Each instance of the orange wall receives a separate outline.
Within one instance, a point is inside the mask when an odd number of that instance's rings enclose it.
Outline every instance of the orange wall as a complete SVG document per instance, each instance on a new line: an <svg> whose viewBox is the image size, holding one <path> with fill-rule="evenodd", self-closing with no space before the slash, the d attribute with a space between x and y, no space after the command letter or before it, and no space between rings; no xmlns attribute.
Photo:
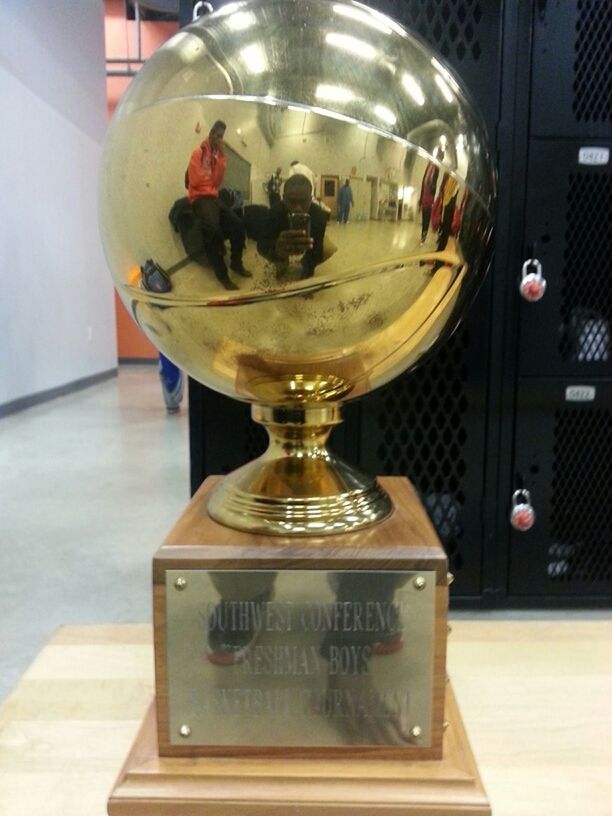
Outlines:
<svg viewBox="0 0 612 816"><path fill-rule="evenodd" d="M129 56L136 58L137 50L136 23L131 21L126 21L124 0L105 0L105 22L106 54L107 58L122 58ZM158 352L141 331L123 305L117 293L115 293L118 353L119 359L157 359ZM178 30L178 23L141 22L141 58L146 59L164 42ZM107 89L108 111L110 119L121 96L131 81L129 77L107 77ZM129 66L121 64L111 64L108 68L121 70ZM134 70L138 70L138 65L133 65Z"/></svg>

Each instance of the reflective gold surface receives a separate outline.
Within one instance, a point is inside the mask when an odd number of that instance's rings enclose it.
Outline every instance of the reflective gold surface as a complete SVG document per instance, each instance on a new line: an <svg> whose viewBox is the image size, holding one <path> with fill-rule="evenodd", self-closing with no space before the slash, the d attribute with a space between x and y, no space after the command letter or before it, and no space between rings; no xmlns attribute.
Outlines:
<svg viewBox="0 0 612 816"><path fill-rule="evenodd" d="M264 455L226 476L209 500L208 510L212 518L231 527L262 533L289 535L317 535L347 532L383 520L392 512L392 506L389 497L376 480L361 473L328 450L325 443L332 427L340 421L338 405L313 402L291 408L253 405L253 418L265 426L270 436L270 445Z"/></svg>
<svg viewBox="0 0 612 816"><path fill-rule="evenodd" d="M174 745L209 746L355 746L384 745L429 747L432 737L433 657L435 610L435 572L327 572L319 570L285 570L281 572L180 570L166 572L168 696L170 742ZM218 648L220 643L243 644L256 624L257 635L247 648L236 649L234 661ZM425 578L425 587L419 592L414 584L415 577ZM187 583L180 592L174 586L179 577Z"/></svg>
<svg viewBox="0 0 612 816"><path fill-rule="evenodd" d="M148 61L130 87L116 113L107 140L101 181L100 212L102 237L117 288L138 324L159 349L196 379L225 394L263 406L302 411L302 420L293 423L293 438L302 433L302 443L282 446L287 434L277 435L264 463L267 473L237 478L212 505L215 518L233 526L259 530L266 506L276 521L263 525L268 532L287 532L295 507L275 476L291 471L291 495L307 499L291 532L308 533L310 523L330 519L318 532L337 532L344 513L344 530L384 517L390 510L373 481L326 458L322 438L314 448L305 439L321 432L310 424L308 405L336 405L379 387L416 363L454 329L484 275L490 254L494 177L483 124L451 74L427 48L390 19L358 3L334 3L323 0L262 0L232 3L181 31ZM226 166L218 188L231 211L220 219L216 245L204 226L200 201L186 202L185 171L218 119L226 124L221 148ZM167 272L167 293L146 290L150 270ZM280 168L279 202L270 193L269 181ZM365 502L362 516L346 509ZM238 254L244 269L230 269Z"/></svg>

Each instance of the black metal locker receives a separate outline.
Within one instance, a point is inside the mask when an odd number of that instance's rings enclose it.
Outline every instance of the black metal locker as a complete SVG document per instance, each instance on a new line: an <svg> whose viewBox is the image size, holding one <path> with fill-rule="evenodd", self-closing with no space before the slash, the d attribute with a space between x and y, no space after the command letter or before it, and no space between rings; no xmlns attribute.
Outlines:
<svg viewBox="0 0 612 816"><path fill-rule="evenodd" d="M533 136L609 137L612 119L612 5L608 0L535 0L534 7L532 79L531 98L531 132Z"/></svg>
<svg viewBox="0 0 612 816"><path fill-rule="evenodd" d="M525 258L536 258L541 262L547 288L541 300L531 303L523 301L520 311L519 371L521 375L540 376L612 376L612 160L612 141L589 142L589 155L584 159L584 142L572 139L533 139L530 144L525 225ZM604 164L585 164L596 147Z"/></svg>
<svg viewBox="0 0 612 816"><path fill-rule="evenodd" d="M366 471L383 475L407 475L414 484L449 557L449 567L455 576L456 595L478 597L482 589L481 574L483 541L482 508L486 427L486 380L488 344L482 340L483 327L478 322L483 304L481 303L455 334L420 367L410 374L401 377L361 401L360 465Z"/></svg>
<svg viewBox="0 0 612 816"><path fill-rule="evenodd" d="M510 538L508 584L508 594L519 598L573 598L609 600L612 589L612 380L529 379L521 381L518 392L514 466L514 487L529 489L536 514L536 522L529 532L512 531Z"/></svg>

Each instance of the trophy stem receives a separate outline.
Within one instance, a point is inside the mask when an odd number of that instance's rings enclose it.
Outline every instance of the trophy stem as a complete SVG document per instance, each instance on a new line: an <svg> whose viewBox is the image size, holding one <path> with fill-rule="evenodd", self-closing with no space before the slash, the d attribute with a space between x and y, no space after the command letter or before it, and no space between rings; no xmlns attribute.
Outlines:
<svg viewBox="0 0 612 816"><path fill-rule="evenodd" d="M353 531L381 521L391 514L392 504L387 494L374 479L348 464L327 449L326 442L333 427L341 422L340 405L335 402L275 407L257 404L252 406L253 419L266 427L270 440L268 448L262 456L226 476L210 497L207 510L213 519L229 527L252 532L279 535L327 535Z"/></svg>

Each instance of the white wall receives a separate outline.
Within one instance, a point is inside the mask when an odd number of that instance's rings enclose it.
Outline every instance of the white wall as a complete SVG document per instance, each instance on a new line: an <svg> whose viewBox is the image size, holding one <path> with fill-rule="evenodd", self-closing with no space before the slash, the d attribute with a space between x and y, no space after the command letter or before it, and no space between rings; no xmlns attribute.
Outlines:
<svg viewBox="0 0 612 816"><path fill-rule="evenodd" d="M17 0L4 0L0 5L0 234L0 406L4 404L110 370L116 366L116 333L112 285L99 242L97 222L97 176L106 121L103 0L49 0L40 7Z"/></svg>

